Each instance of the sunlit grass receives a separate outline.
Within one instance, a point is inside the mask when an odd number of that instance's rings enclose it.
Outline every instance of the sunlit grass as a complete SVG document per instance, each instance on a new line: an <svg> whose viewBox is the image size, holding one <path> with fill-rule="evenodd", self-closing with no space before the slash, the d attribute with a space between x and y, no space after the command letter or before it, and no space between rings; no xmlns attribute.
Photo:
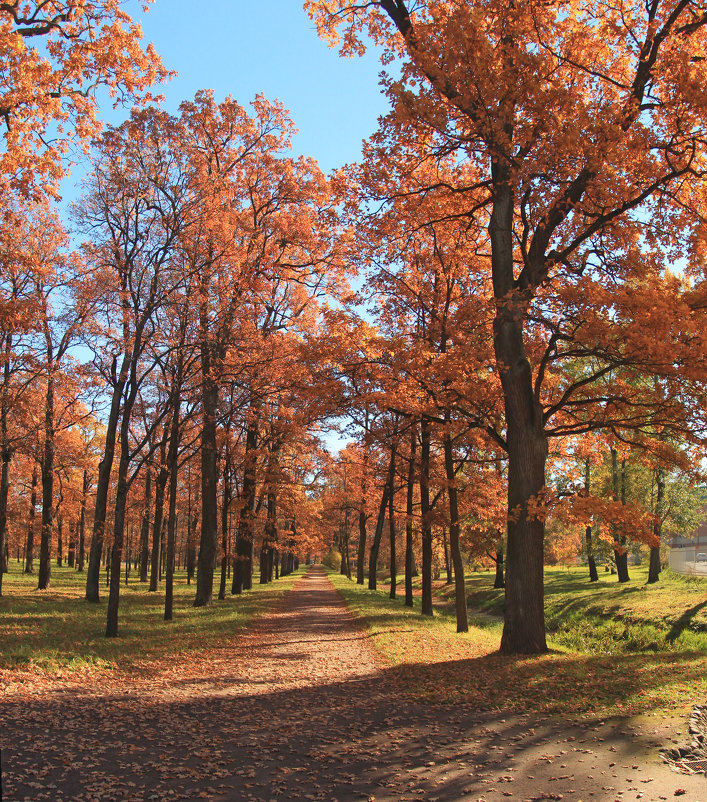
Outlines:
<svg viewBox="0 0 707 802"><path fill-rule="evenodd" d="M0 599L0 668L35 668L52 671L90 668L129 667L135 663L203 651L234 635L256 615L266 611L282 593L290 588L305 569L268 585L254 584L253 589L238 596L227 595L226 599L207 607L193 608L195 584L186 585L186 572L178 571L175 578L173 622L164 622L164 581L157 593L150 593L133 572L127 587L121 586L118 638L104 637L108 590L102 572L101 603L93 604L84 601L85 575L68 568L53 567L50 590L36 590L37 577L22 574L19 567L11 561L10 572L3 578L3 595ZM218 571L215 579L214 598L218 592Z"/></svg>
<svg viewBox="0 0 707 802"><path fill-rule="evenodd" d="M634 567L630 585L620 585L609 575L590 585L583 569L556 568L546 572L546 607L551 653L535 657L507 657L497 653L500 642L503 590L494 590L491 572L472 573L467 580L471 628L468 634L456 635L453 610L436 607L433 619L421 617L418 596L413 610L403 607L402 598L390 601L385 591L370 591L334 574L329 575L355 615L363 620L388 672L415 697L438 702L462 702L481 709L531 711L579 715L620 715L684 713L707 698L707 633L705 629L707 602L707 580L695 581L665 572L657 585L645 586L646 572ZM454 597L451 587L435 582L437 598ZM475 619L475 610L484 614Z"/></svg>

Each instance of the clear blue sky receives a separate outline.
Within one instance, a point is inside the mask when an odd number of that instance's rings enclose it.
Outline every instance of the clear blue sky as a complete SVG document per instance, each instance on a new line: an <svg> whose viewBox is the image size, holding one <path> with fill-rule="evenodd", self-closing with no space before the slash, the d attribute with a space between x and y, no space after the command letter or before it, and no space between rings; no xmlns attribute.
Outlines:
<svg viewBox="0 0 707 802"><path fill-rule="evenodd" d="M386 101L379 88L380 64L377 53L369 52L362 58L342 58L319 40L315 29L302 7L302 0L271 0L267 3L238 0L213 0L199 5L192 0L155 0L147 13L142 12L141 3L130 0L124 7L142 25L145 41L151 41L167 67L177 71L178 75L159 89L166 97L165 108L174 113L182 100L192 98L198 89L214 89L218 101L230 94L245 107L258 92L284 103L300 133L294 143L295 152L315 157L325 171L359 159L361 141L375 130L378 116L386 111ZM127 115L121 108L113 112L107 103L101 117L116 124Z"/></svg>

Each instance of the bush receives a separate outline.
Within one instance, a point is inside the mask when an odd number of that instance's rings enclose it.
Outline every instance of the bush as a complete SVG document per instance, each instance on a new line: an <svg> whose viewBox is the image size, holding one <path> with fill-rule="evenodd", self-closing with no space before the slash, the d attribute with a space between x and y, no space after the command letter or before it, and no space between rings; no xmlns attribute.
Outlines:
<svg viewBox="0 0 707 802"><path fill-rule="evenodd" d="M341 564L341 555L339 551L332 547L322 560L322 563L327 567L335 571L339 571Z"/></svg>

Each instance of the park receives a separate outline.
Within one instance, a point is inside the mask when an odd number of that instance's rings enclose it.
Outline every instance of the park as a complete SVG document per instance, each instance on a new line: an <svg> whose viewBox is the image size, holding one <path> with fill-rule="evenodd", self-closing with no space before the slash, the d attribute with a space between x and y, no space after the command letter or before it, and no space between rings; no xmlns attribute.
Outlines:
<svg viewBox="0 0 707 802"><path fill-rule="evenodd" d="M253 7L216 0L208 26L161 0L11 0L0 6L0 775L3 799L426 800L707 801L707 17L698 0L533 0L522 5L492 0L318 0Z"/></svg>

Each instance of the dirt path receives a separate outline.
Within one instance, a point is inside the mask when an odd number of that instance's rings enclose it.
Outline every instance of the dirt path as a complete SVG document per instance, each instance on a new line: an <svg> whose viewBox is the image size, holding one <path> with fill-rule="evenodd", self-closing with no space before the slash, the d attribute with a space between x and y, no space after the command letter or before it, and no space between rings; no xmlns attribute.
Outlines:
<svg viewBox="0 0 707 802"><path fill-rule="evenodd" d="M671 723L640 733L623 722L590 722L580 725L528 716L500 718L473 711L409 703L389 682L386 670L377 667L375 652L320 569L316 566L285 596L280 606L243 636L206 658L193 657L156 671L85 686L60 678L42 691L22 683L5 686L0 714L4 800L274 800L297 799L346 800L560 800L610 802L617 800L707 802L707 778L676 775L659 761L657 752Z"/></svg>

